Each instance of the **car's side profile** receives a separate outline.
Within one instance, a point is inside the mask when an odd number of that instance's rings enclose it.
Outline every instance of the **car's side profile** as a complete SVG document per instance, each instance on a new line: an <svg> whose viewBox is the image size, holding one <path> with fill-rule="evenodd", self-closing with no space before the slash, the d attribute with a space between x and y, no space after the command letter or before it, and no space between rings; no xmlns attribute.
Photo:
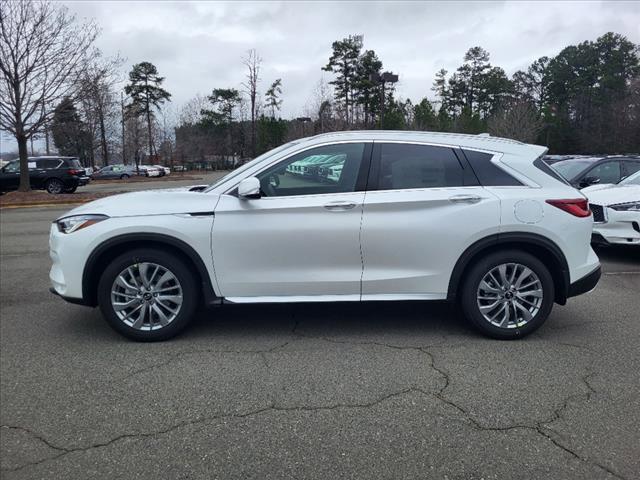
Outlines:
<svg viewBox="0 0 640 480"><path fill-rule="evenodd" d="M50 156L28 157L29 177L31 188L36 189L43 189L52 194L73 193L80 186L86 185L90 180L80 162L77 158L73 157ZM0 169L0 193L17 190L20 182L20 165L19 160L13 160Z"/></svg>
<svg viewBox="0 0 640 480"><path fill-rule="evenodd" d="M390 300L446 300L459 302L466 317L483 333L498 338L520 338L535 330L546 320L554 302L564 304L567 298L593 289L600 276L599 260L589 245L593 221L585 198L540 160L546 148L493 137L439 133L363 131L326 134L291 142L254 159L205 189L138 192L104 198L72 210L51 225L52 291L72 302L99 307L110 324L122 334L141 341L169 338L185 328L198 304ZM330 158L332 180L321 175L305 176L292 167L308 166L310 157L316 164Z"/></svg>

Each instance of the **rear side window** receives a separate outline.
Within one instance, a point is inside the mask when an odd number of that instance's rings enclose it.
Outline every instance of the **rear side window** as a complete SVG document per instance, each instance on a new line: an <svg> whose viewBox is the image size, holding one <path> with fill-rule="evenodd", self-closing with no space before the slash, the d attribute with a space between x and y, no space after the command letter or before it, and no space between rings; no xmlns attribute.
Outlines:
<svg viewBox="0 0 640 480"><path fill-rule="evenodd" d="M416 189L459 186L464 186L464 172L460 163L453 150L449 148L422 145L404 144L389 144L380 144L380 162L378 167L377 190Z"/></svg>
<svg viewBox="0 0 640 480"><path fill-rule="evenodd" d="M38 160L37 164L38 168L49 169L56 169L61 164L60 160L56 159L41 159L43 160Z"/></svg>
<svg viewBox="0 0 640 480"><path fill-rule="evenodd" d="M495 165L491 162L492 155L487 153L479 152L471 150L463 150L464 154L479 180L481 185L486 186L521 186L522 183L500 168Z"/></svg>
<svg viewBox="0 0 640 480"><path fill-rule="evenodd" d="M68 168L78 169L82 169L83 168L79 160L75 158L71 159L66 159L65 161Z"/></svg>

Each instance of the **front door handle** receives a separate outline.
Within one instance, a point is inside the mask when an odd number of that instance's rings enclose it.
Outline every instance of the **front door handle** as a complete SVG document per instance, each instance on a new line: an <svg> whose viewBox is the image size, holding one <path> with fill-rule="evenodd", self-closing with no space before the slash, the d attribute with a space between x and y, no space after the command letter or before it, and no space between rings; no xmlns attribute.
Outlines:
<svg viewBox="0 0 640 480"><path fill-rule="evenodd" d="M481 197L477 195L469 194L461 194L459 195L455 195L451 197L449 197L449 200L454 203L468 203L473 204L477 203L481 201Z"/></svg>
<svg viewBox="0 0 640 480"><path fill-rule="evenodd" d="M356 207L356 203L344 201L335 201L337 202L332 202L324 205L324 208L331 211L343 211L350 210Z"/></svg>

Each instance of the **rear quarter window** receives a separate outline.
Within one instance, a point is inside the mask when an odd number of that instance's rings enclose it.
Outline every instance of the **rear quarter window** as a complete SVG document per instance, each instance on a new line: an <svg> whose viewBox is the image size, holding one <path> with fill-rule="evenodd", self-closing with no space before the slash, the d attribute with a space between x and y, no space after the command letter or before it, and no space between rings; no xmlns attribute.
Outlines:
<svg viewBox="0 0 640 480"><path fill-rule="evenodd" d="M519 186L523 185L522 183L500 168L491 162L492 154L463 149L464 154L475 173L481 185L486 186Z"/></svg>

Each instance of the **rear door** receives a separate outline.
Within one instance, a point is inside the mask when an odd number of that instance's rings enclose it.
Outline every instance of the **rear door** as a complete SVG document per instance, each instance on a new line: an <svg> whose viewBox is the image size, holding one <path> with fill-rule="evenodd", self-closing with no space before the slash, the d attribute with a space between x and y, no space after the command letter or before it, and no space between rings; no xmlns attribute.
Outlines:
<svg viewBox="0 0 640 480"><path fill-rule="evenodd" d="M458 156L452 147L410 143L376 142L364 205L361 238L363 258L362 300L405 298L441 299L446 297L451 271L462 252L476 240L499 230L499 199L479 185L477 179L462 155Z"/></svg>

